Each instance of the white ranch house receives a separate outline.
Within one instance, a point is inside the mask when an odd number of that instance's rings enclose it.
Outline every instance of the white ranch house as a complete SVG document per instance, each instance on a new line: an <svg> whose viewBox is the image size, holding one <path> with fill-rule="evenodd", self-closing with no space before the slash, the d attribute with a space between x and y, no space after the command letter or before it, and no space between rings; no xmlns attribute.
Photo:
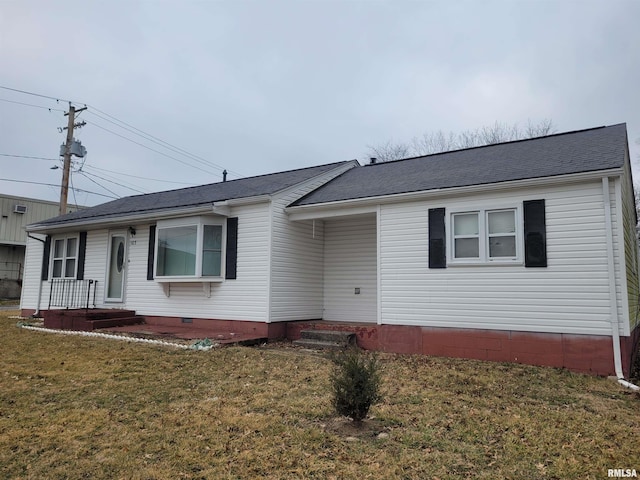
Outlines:
<svg viewBox="0 0 640 480"><path fill-rule="evenodd" d="M232 322L238 330L258 332L269 338L294 337L305 322L318 320L358 332L358 343L365 348L557 366L603 375L628 373L638 338L638 255L635 207L625 124L621 124L360 167L357 161L348 161L194 187L125 198L30 225L27 252L21 308L26 315L57 308L52 287L59 279L95 287L86 297L98 308L128 308L152 322L180 323L186 318L213 327Z"/></svg>

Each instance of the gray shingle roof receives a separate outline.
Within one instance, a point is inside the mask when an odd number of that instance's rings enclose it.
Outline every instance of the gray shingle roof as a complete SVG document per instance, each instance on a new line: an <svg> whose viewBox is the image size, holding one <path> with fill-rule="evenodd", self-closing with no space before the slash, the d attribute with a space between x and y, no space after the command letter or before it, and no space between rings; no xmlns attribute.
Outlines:
<svg viewBox="0 0 640 480"><path fill-rule="evenodd" d="M486 184L618 168L623 166L627 147L626 124L609 126L530 139L376 164L352 169L295 202L291 206L305 205L420 191Z"/></svg>
<svg viewBox="0 0 640 480"><path fill-rule="evenodd" d="M189 207L209 204L226 200L273 194L301 182L327 172L339 166L350 162L346 161L305 168L239 179L193 187L127 197L68 214L56 217L36 223L39 225L57 225L91 219L112 218L124 215L165 210L171 208Z"/></svg>

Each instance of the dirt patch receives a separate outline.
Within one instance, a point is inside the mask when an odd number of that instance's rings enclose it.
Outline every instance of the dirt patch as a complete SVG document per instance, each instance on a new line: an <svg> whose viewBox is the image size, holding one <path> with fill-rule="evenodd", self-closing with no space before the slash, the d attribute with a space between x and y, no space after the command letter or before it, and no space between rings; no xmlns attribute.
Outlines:
<svg viewBox="0 0 640 480"><path fill-rule="evenodd" d="M369 418L359 422L355 422L349 418L343 417L329 417L316 422L314 425L325 431L336 435L345 439L351 439L366 440L387 438L389 436L390 428L384 421L376 418Z"/></svg>

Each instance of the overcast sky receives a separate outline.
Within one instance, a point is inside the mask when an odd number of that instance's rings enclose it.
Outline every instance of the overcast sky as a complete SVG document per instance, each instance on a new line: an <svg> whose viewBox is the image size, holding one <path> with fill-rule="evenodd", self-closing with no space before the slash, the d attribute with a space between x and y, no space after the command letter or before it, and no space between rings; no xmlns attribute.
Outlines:
<svg viewBox="0 0 640 480"><path fill-rule="evenodd" d="M73 187L112 197L220 181L222 168L228 169L230 179L357 158L364 164L370 146L392 141L409 141L415 136L439 130L457 132L499 122L524 124L550 118L559 132L626 122L633 163L640 163L640 3L636 1L444 1L440 2L324 1L256 2L130 1L92 2L0 0L0 86L56 98L60 101L0 88L0 179L0 193L58 201L59 187L17 182L60 184L59 149L66 136L57 129L66 125L69 99L78 107L89 106L77 119L88 123L75 134L89 152L84 160L74 159ZM78 191L70 202L93 206L110 198ZM165 142L190 154L164 148Z"/></svg>

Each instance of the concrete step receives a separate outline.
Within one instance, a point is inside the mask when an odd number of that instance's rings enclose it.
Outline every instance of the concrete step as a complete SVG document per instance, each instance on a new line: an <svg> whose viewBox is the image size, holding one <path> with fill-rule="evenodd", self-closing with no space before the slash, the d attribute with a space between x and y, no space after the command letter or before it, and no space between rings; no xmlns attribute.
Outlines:
<svg viewBox="0 0 640 480"><path fill-rule="evenodd" d="M303 330L300 332L301 338L293 342L295 345L304 346L308 348L321 349L342 349L356 344L355 334L351 332L332 330Z"/></svg>
<svg viewBox="0 0 640 480"><path fill-rule="evenodd" d="M87 325L87 329L94 330L104 328L124 326L133 325L144 324L144 317L140 316L131 316L127 317L123 317L107 318L91 320L84 320Z"/></svg>
<svg viewBox="0 0 640 480"><path fill-rule="evenodd" d="M310 339L299 339L292 342L295 345L302 346L306 348L319 350L322 349L345 349L349 345L342 343Z"/></svg>
<svg viewBox="0 0 640 480"><path fill-rule="evenodd" d="M83 316L87 320L97 320L119 318L124 318L133 317L137 314L134 310L112 309L88 309L90 310L80 311L79 315Z"/></svg>
<svg viewBox="0 0 640 480"><path fill-rule="evenodd" d="M314 340L331 342L351 344L355 343L355 334L352 332L336 330L325 330L314 329L310 330L302 330L300 333L302 339Z"/></svg>

